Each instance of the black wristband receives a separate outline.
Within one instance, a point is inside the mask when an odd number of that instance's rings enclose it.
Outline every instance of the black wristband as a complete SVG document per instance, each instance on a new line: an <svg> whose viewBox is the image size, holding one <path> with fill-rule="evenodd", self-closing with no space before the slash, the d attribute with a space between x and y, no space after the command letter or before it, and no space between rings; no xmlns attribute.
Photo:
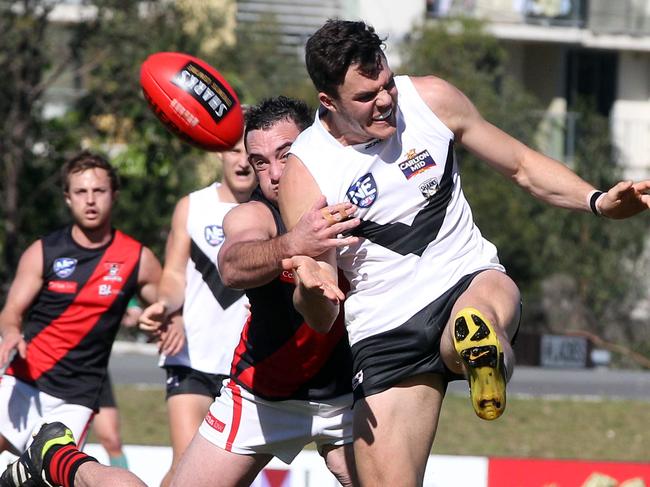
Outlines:
<svg viewBox="0 0 650 487"><path fill-rule="evenodd" d="M604 194L604 192L602 191L593 191L589 199L589 206L593 214L597 216L600 216L601 214L596 205L597 201L600 196Z"/></svg>

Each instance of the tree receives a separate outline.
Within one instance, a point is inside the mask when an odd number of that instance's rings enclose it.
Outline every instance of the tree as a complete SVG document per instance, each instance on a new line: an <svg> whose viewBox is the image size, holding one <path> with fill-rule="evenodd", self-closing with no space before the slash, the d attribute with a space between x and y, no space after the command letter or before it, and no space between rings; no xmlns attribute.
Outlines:
<svg viewBox="0 0 650 487"><path fill-rule="evenodd" d="M219 167L214 155L193 149L169 133L148 109L139 88L139 67L149 54L160 51L181 51L200 57L221 71L248 103L255 103L262 97L298 89L300 77L283 63L286 58L270 40L278 28L272 19L265 19L245 30L234 31L234 2L219 0L189 0L142 2L127 0L83 0L79 2L81 17L69 22L54 22L52 16L58 3L50 0L22 0L0 4L0 68L6 77L0 87L0 155L3 173L0 179L0 215L5 223L0 229L0 276L4 289L8 285L19 255L29 242L66 221L67 213L63 206L58 181L58 169L66 158L83 147L106 153L119 170L123 185L115 217L118 226L143 241L161 256L173 206L179 197L203 183L197 180L199 168L216 178ZM57 85L76 89L73 97L66 96L67 112L46 117L45 109L49 102L59 102L66 93L56 89Z"/></svg>
<svg viewBox="0 0 650 487"><path fill-rule="evenodd" d="M159 175L169 176L162 191L146 191L149 199L158 198L158 211L143 208L146 198L138 200L139 212L159 224L156 215L168 215L172 199L171 190L181 189L179 184L193 174L182 167L192 150L165 134L159 123L148 114L138 88L138 68L146 53L166 49L191 50L193 36L177 28L183 12L166 2L151 5L145 12L136 2L111 0L79 3L81 18L69 23L52 22L52 16L58 3L46 0L24 0L5 3L0 8L0 28L3 32L0 66L6 78L0 87L0 107L2 115L0 138L0 154L4 173L0 183L1 204L0 211L5 224L0 232L4 244L0 274L4 284L15 268L20 251L30 241L65 221L58 181L58 170L65 158L85 146L115 153L121 136L126 134L141 144L141 150L117 151L116 162L127 169L125 200L129 200L129 180L133 177L155 188ZM47 97L60 96L51 88L64 81L86 93L78 100L67 100L72 109L65 117L49 118L45 112ZM149 153L153 147L166 152L164 157ZM113 120L112 124L101 123L107 117ZM145 157L139 157L128 157L136 152ZM128 131L138 123L138 130ZM135 228L136 222L124 226Z"/></svg>
<svg viewBox="0 0 650 487"><path fill-rule="evenodd" d="M459 152L464 187L478 225L485 236L498 246L500 258L524 295L524 314L528 328L563 330L581 325L606 336L620 338L621 332L629 338L635 332L630 320L631 303L638 297L632 264L639 258L646 226L634 220L619 222L604 221L587 214L576 214L544 205L518 189L469 153ZM507 74L507 53L495 38L485 33L481 21L453 18L417 28L401 50L403 62L410 74L435 74L455 84L471 98L485 118L529 145L534 146L539 124L538 114L543 107ZM578 147L572 169L597 187L608 188L621 177L622 171L612 159L615 155L610 140L607 122L586 105L580 109ZM573 292L571 321L552 321L557 300L549 306L545 296L550 296L554 286L543 285L552 276L565 276L564 281Z"/></svg>

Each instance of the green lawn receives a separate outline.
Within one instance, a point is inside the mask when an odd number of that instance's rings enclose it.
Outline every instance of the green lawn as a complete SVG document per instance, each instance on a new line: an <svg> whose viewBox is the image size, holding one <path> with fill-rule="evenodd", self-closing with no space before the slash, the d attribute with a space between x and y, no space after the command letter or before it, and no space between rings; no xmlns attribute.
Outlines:
<svg viewBox="0 0 650 487"><path fill-rule="evenodd" d="M561 458L648 462L650 458L650 402L610 400L602 401L562 400L510 398L504 416L493 422L482 421L475 416L468 398L450 394L445 401L433 453L440 454ZM169 440L163 390L159 388L145 389L117 385L116 392L122 415L124 443L133 444L168 445ZM90 441L95 441L91 434Z"/></svg>

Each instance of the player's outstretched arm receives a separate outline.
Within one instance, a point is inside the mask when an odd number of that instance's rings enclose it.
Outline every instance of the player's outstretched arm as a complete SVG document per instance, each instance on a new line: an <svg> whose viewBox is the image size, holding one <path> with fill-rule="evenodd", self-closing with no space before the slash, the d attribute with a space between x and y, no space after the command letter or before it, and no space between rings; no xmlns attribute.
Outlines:
<svg viewBox="0 0 650 487"><path fill-rule="evenodd" d="M435 76L413 78L416 88L422 97L429 106L453 132L456 140L495 169L534 196L545 202L558 207L581 211L593 211L590 200L595 188L576 174L563 163L546 156L532 149L485 120L467 97L452 85ZM644 193L647 189L646 182L637 183L621 182L609 191L598 202L597 209L605 216L613 218L625 218L633 215L648 207Z"/></svg>
<svg viewBox="0 0 650 487"><path fill-rule="evenodd" d="M26 344L22 334L22 321L29 307L38 294L43 284L43 251L42 242L39 240L30 245L20 258L15 278L10 287L5 304L0 314L0 334L2 338L0 345L0 368L8 364L15 349L24 359L26 355Z"/></svg>
<svg viewBox="0 0 650 487"><path fill-rule="evenodd" d="M650 208L650 180L634 183L631 181L626 181L620 182L613 187L596 200L596 208L598 212L604 216L615 219L624 219L635 215Z"/></svg>

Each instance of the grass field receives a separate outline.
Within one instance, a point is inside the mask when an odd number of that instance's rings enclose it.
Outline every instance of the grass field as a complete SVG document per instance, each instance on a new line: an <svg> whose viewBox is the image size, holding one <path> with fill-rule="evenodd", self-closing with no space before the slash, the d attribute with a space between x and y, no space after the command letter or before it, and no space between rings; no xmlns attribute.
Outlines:
<svg viewBox="0 0 650 487"><path fill-rule="evenodd" d="M554 458L650 462L650 402L613 400L595 401L509 398L508 407L503 417L494 422L485 422L476 417L467 398L451 394L445 401L436 439L432 453L437 454ZM169 440L163 390L116 386L116 396L122 412L124 442L130 444L169 445ZM95 441L91 434L90 442Z"/></svg>

